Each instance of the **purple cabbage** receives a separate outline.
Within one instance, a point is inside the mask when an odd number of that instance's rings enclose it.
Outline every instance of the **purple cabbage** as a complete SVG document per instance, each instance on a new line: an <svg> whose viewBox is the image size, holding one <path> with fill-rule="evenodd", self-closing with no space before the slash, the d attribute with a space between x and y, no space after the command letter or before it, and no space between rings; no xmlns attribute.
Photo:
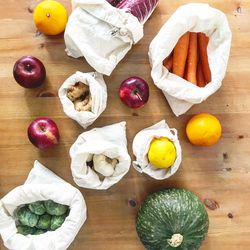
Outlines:
<svg viewBox="0 0 250 250"><path fill-rule="evenodd" d="M108 2L113 6L116 7L119 2L123 0L105 0Z"/></svg>
<svg viewBox="0 0 250 250"><path fill-rule="evenodd" d="M141 23L145 23L150 16L154 10L159 0L118 0L119 3L116 6L116 8L123 9L127 12L128 12L134 15ZM110 2L115 2L115 0L107 0Z"/></svg>

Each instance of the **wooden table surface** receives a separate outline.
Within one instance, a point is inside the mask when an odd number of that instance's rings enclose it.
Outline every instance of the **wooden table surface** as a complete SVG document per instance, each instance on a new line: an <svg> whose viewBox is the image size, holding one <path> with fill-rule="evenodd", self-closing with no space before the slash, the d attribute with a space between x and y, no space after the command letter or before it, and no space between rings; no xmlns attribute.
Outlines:
<svg viewBox="0 0 250 250"><path fill-rule="evenodd" d="M131 145L134 136L138 131L165 118L170 126L177 128L183 151L183 161L180 169L172 178L162 181L157 181L138 173L131 167L130 171L118 184L106 191L99 191L80 189L86 200L88 209L88 219L69 248L73 250L140 250L144 249L137 236L135 229L135 217L140 204L147 194L164 187L183 187L195 192L202 200L207 199L217 205L215 210L207 209L210 219L209 233L201 249L206 250L250 250L250 166L248 158L250 154L250 66L250 0L210 0L210 4L226 13L233 33L232 49L227 73L222 88L205 102L194 107L183 116L176 118L171 111L162 93L154 86L150 76L150 68L147 55L150 42L177 7L192 1L177 0L179 1L161 0L159 5L145 27L145 36L128 54L115 70L111 77L105 77L109 93L107 109L90 128L102 126L125 120L127 124L127 132L129 151L132 158ZM66 117L57 96L57 90L66 78L78 70L85 72L91 71L91 67L84 61L70 58L65 54L63 36L47 37L37 32L32 19L32 12L37 1L25 0L0 0L0 11L0 151L1 162L0 177L0 197L2 197L15 187L23 183L33 165L34 160L38 160L61 177L75 186L71 175L70 166L69 149L79 134L85 131L76 122ZM205 148L195 147L189 144L185 135L185 124L192 115L201 112L211 112L219 118L223 127L222 139L216 146ZM26 90L17 85L12 76L13 65L18 58L28 54L38 57L43 61L47 70L47 81L42 87L32 90ZM60 145L50 150L40 151L30 144L26 132L29 123L37 117L48 117L54 119L59 127L61 135ZM144 108L134 111L124 106L119 99L117 92L121 81L131 75L137 75L146 79L150 86L150 101ZM70 12L70 1L63 0L62 2ZM0 249L5 249L1 241ZM44 98L48 93L53 96Z"/></svg>

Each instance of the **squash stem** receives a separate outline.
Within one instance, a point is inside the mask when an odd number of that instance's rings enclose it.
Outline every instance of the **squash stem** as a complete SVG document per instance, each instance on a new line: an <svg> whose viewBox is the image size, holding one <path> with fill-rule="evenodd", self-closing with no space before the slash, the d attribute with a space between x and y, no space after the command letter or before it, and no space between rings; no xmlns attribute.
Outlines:
<svg viewBox="0 0 250 250"><path fill-rule="evenodd" d="M183 236L180 234L173 234L170 240L169 238L167 241L170 246L176 248L178 247L182 244L183 240Z"/></svg>

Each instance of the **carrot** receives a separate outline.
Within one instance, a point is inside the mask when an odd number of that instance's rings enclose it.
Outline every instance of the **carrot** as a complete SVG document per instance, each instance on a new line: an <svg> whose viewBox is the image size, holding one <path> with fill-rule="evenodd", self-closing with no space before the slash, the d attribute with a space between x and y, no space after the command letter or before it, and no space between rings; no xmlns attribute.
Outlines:
<svg viewBox="0 0 250 250"><path fill-rule="evenodd" d="M187 32L180 38L174 49L173 58L173 73L181 77L185 76L184 75L186 62L188 52L189 42L190 33L188 32Z"/></svg>
<svg viewBox="0 0 250 250"><path fill-rule="evenodd" d="M198 33L198 37L199 49L202 66L205 82L208 83L211 81L211 73L208 60L207 49L208 44L209 40L209 38L203 33Z"/></svg>
<svg viewBox="0 0 250 250"><path fill-rule="evenodd" d="M198 59L197 50L197 33L195 33L191 32L190 35L189 45L187 61L186 70L186 80L196 85L197 85L197 81L196 76Z"/></svg>
<svg viewBox="0 0 250 250"><path fill-rule="evenodd" d="M201 61L199 60L197 67L197 85L200 87L205 87L206 84L204 78L202 67Z"/></svg>
<svg viewBox="0 0 250 250"><path fill-rule="evenodd" d="M172 70L173 64L173 54L172 53L163 61L163 65L170 71Z"/></svg>

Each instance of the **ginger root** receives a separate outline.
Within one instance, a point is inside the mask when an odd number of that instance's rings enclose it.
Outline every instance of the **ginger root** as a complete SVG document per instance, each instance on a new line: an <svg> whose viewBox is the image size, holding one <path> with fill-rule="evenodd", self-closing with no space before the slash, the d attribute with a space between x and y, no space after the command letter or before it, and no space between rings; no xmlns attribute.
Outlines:
<svg viewBox="0 0 250 250"><path fill-rule="evenodd" d="M111 159L108 157L102 154L98 155L94 155L93 157L93 160L94 170L102 175L106 177L112 176L115 170L116 164L117 166L118 160L116 159Z"/></svg>
<svg viewBox="0 0 250 250"><path fill-rule="evenodd" d="M78 82L76 84L70 87L69 88L67 92L67 97L72 101L74 101L78 99L87 92L89 92L89 87L86 85L82 83Z"/></svg>
<svg viewBox="0 0 250 250"><path fill-rule="evenodd" d="M86 97L83 101L79 100L79 99L74 102L75 110L80 111L78 112L83 111L91 111L92 104L92 100L91 96Z"/></svg>
<svg viewBox="0 0 250 250"><path fill-rule="evenodd" d="M67 91L67 96L74 104L75 110L79 111L77 112L86 111L91 111L92 103L92 99L89 90L89 86L86 85L86 84L79 82L78 82L74 85L69 87Z"/></svg>

